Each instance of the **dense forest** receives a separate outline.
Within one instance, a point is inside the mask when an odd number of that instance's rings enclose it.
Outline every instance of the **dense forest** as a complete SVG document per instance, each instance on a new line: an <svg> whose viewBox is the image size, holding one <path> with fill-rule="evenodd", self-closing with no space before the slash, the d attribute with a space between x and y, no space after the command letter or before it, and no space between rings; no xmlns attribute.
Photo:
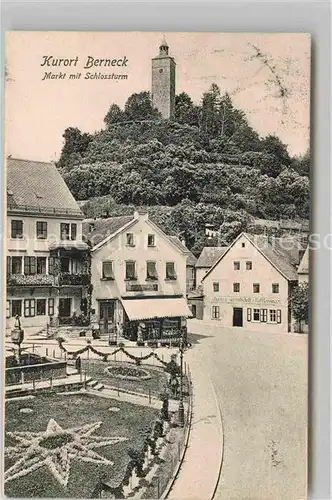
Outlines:
<svg viewBox="0 0 332 500"><path fill-rule="evenodd" d="M196 105L187 94L183 93L176 96L175 120L163 120L153 107L149 92L140 92L129 97L123 109L112 103L104 119L105 128L92 135L82 132L76 128L67 128L64 133L64 145L57 165L74 196L78 200L88 200L83 209L88 217L121 215L131 213L134 207L149 207L150 216L169 233L185 238L189 247L197 253L203 246L228 243L241 231L246 229L253 217L273 219L307 219L309 214L310 192L309 186L310 158L308 152L301 157L290 157L285 144L276 136L260 137L249 124L244 113L235 108L229 94L222 95L217 85L213 84L209 90L203 94L200 105ZM221 238L217 241L205 237L205 226L208 222L220 230Z"/></svg>

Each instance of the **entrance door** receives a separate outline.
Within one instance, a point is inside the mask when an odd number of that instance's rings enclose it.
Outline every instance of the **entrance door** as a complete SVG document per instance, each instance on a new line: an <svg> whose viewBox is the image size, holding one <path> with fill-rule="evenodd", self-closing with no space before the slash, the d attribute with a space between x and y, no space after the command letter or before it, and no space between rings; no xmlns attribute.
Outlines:
<svg viewBox="0 0 332 500"><path fill-rule="evenodd" d="M114 325L114 312L115 308L114 306L114 302L101 302L100 305L100 319L101 323L100 325L101 333L113 333Z"/></svg>
<svg viewBox="0 0 332 500"><path fill-rule="evenodd" d="M194 318L198 317L195 315L197 314L196 309L196 305L191 305L191 310L193 317Z"/></svg>
<svg viewBox="0 0 332 500"><path fill-rule="evenodd" d="M239 327L243 327L243 308L233 308L233 326Z"/></svg>
<svg viewBox="0 0 332 500"><path fill-rule="evenodd" d="M59 317L62 318L67 318L71 316L71 298L60 298L59 301Z"/></svg>

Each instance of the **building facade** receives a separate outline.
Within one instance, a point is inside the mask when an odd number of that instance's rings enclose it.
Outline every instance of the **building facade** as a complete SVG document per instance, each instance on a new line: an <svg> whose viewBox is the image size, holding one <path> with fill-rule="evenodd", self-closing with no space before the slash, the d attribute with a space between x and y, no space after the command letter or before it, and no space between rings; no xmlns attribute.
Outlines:
<svg viewBox="0 0 332 500"><path fill-rule="evenodd" d="M281 245L280 238L275 238L274 241L262 236L252 236L242 233L221 256L209 270L203 279L204 307L204 319L215 321L226 327L243 327L250 330L262 331L285 332L291 331L292 327L291 304L290 300L293 288L297 282L297 270L299 249Z"/></svg>
<svg viewBox="0 0 332 500"><path fill-rule="evenodd" d="M7 158L7 280L6 325L8 329L13 328L15 316L21 316L22 327L46 327L46 325L73 324L76 320L88 323L90 286L90 249L82 240L82 225L83 215L54 164Z"/></svg>
<svg viewBox="0 0 332 500"><path fill-rule="evenodd" d="M175 92L176 70L176 64L173 57L169 56L169 48L166 41L164 39L159 48L159 55L152 59L152 99L153 107L159 111L164 119L170 119L174 118L175 112Z"/></svg>
<svg viewBox="0 0 332 500"><path fill-rule="evenodd" d="M113 336L122 335L132 340L137 340L140 335L145 339L158 339L179 336L181 329L191 314L186 301L186 256L179 246L148 218L148 214L140 214L136 212L133 217L118 217L84 222L84 232L92 247L91 279L93 287L92 306L97 316L101 332Z"/></svg>

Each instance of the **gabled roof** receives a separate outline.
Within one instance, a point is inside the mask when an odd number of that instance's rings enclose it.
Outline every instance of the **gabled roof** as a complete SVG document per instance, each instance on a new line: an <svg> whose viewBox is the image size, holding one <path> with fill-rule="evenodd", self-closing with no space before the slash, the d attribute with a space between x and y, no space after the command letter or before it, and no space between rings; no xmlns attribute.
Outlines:
<svg viewBox="0 0 332 500"><path fill-rule="evenodd" d="M83 216L78 205L61 175L54 164L50 163L26 160L8 157L6 162L7 184L7 191L8 209L30 211L37 211L42 214L57 213L63 213L74 214L77 216Z"/></svg>
<svg viewBox="0 0 332 500"><path fill-rule="evenodd" d="M300 263L298 270L298 274L309 274L309 246L307 246L307 247Z"/></svg>
<svg viewBox="0 0 332 500"><path fill-rule="evenodd" d="M168 236L168 238L172 240L175 244L187 257L187 265L190 266L195 266L197 259L192 253L180 240L177 236Z"/></svg>
<svg viewBox="0 0 332 500"><path fill-rule="evenodd" d="M85 241L90 241L93 247L102 242L106 238L111 235L115 233L132 221L134 221L134 215L130 216L125 216L113 217L102 219L87 219L83 221L83 234ZM92 229L93 224L93 231Z"/></svg>
<svg viewBox="0 0 332 500"><path fill-rule="evenodd" d="M296 267L298 262L299 248L297 246L297 261L296 263L294 247L292 248L283 240L287 240L288 243L292 238L271 238L259 235L250 235L242 232L232 243L227 249L217 260L202 279L203 281L219 263L228 251L233 247L237 240L243 236L247 238L257 249L287 280L292 281L298 280ZM293 238L293 244L298 245L296 238Z"/></svg>
<svg viewBox="0 0 332 500"><path fill-rule="evenodd" d="M225 253L228 247L204 247L196 263L196 268L201 267L206 268L210 268L216 261L218 259Z"/></svg>

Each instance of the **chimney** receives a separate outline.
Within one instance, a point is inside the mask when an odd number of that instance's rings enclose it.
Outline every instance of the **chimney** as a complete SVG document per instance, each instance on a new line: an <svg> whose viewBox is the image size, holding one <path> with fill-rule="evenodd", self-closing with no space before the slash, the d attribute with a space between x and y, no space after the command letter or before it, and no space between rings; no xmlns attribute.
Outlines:
<svg viewBox="0 0 332 500"><path fill-rule="evenodd" d="M147 220L148 218L148 213L146 209L136 209L134 212L134 219L138 219Z"/></svg>

